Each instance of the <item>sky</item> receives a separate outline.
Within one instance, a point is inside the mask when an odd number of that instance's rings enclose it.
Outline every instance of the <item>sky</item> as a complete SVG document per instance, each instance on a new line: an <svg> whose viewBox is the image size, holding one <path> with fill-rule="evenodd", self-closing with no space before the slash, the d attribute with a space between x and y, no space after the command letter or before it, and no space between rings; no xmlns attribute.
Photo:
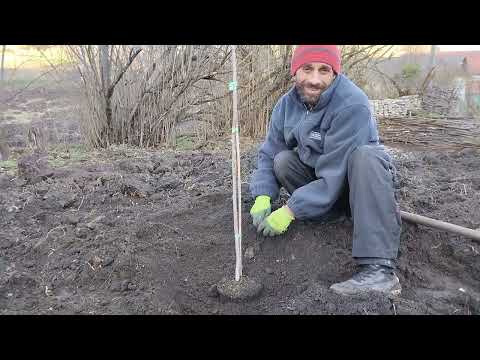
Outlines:
<svg viewBox="0 0 480 360"><path fill-rule="evenodd" d="M441 51L465 51L476 50L480 50L480 45L439 45Z"/></svg>

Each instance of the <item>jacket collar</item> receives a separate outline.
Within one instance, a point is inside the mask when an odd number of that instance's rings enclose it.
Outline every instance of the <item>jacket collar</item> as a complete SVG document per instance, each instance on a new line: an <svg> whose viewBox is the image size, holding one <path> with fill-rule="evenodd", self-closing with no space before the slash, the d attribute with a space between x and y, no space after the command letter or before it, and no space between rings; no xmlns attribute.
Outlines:
<svg viewBox="0 0 480 360"><path fill-rule="evenodd" d="M334 92L338 85L344 75L342 74L338 74L335 79L332 83L320 96L319 100L316 105L313 109L312 112L318 111L327 105L333 96ZM288 95L295 100L298 104L304 108L307 106L302 102L294 84L291 89L288 91Z"/></svg>

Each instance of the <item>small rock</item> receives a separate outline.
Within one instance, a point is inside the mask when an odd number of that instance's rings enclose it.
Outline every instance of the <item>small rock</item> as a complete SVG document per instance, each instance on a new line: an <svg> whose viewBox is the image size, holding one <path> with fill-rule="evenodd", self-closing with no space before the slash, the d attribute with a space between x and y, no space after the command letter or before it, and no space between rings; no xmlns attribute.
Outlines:
<svg viewBox="0 0 480 360"><path fill-rule="evenodd" d="M130 290L135 290L137 288L135 284L133 283L128 283L127 289Z"/></svg>
<svg viewBox="0 0 480 360"><path fill-rule="evenodd" d="M112 283L110 286L110 290L114 292L118 292L121 291L121 283L117 281L113 282Z"/></svg>
<svg viewBox="0 0 480 360"><path fill-rule="evenodd" d="M107 258L103 259L102 264L103 267L106 267L110 265L114 262L114 259L111 257L105 257Z"/></svg>
<svg viewBox="0 0 480 360"><path fill-rule="evenodd" d="M88 233L87 229L83 228L77 228L75 231L75 235L80 238L86 238L88 234Z"/></svg>
<svg viewBox="0 0 480 360"><path fill-rule="evenodd" d="M95 229L97 224L93 222L91 222L87 224L86 227L90 229L90 230L94 230Z"/></svg>
<svg viewBox="0 0 480 360"><path fill-rule="evenodd" d="M113 216L113 217L102 219L101 223L108 226L112 227L115 226L116 222L116 217Z"/></svg>
<svg viewBox="0 0 480 360"><path fill-rule="evenodd" d="M250 260L254 258L254 250L252 246L251 246L247 248L244 255L246 259Z"/></svg>
<svg viewBox="0 0 480 360"><path fill-rule="evenodd" d="M208 296L211 297L218 297L219 295L218 291L217 286L218 285L214 284L213 285L209 287L208 292Z"/></svg>
<svg viewBox="0 0 480 360"><path fill-rule="evenodd" d="M274 270L272 268L268 267L266 269L265 267L265 272L268 274L273 274L274 272Z"/></svg>
<svg viewBox="0 0 480 360"><path fill-rule="evenodd" d="M155 193L149 198L154 201L158 201L162 199L163 197L164 196L160 193Z"/></svg>
<svg viewBox="0 0 480 360"><path fill-rule="evenodd" d="M304 283L300 285L297 288L298 295L299 294L301 294L305 292L308 288L308 283Z"/></svg>
<svg viewBox="0 0 480 360"><path fill-rule="evenodd" d="M102 306L105 306L109 304L111 302L107 299L103 300L100 302L101 307Z"/></svg>
<svg viewBox="0 0 480 360"><path fill-rule="evenodd" d="M8 249L14 245L15 243L12 239L4 238L2 239L0 236L0 249Z"/></svg>
<svg viewBox="0 0 480 360"><path fill-rule="evenodd" d="M449 190L450 188L450 184L444 184L440 186L439 189L439 190L444 191Z"/></svg>
<svg viewBox="0 0 480 360"><path fill-rule="evenodd" d="M40 221L44 222L45 221L48 214L44 211L41 211L39 212L34 215L33 216L34 219Z"/></svg>
<svg viewBox="0 0 480 360"><path fill-rule="evenodd" d="M41 197L45 195L48 191L48 189L44 188L38 188L40 189L36 189L36 193Z"/></svg>
<svg viewBox="0 0 480 360"><path fill-rule="evenodd" d="M67 199L63 200L60 201L60 205L65 209L70 207L74 204L77 199L76 195Z"/></svg>
<svg viewBox="0 0 480 360"><path fill-rule="evenodd" d="M212 310L212 314L218 314L219 310L215 308L215 309Z"/></svg>
<svg viewBox="0 0 480 360"><path fill-rule="evenodd" d="M124 292L129 290L129 282L131 281L127 280L123 280L121 283L121 291Z"/></svg>
<svg viewBox="0 0 480 360"><path fill-rule="evenodd" d="M89 287L88 290L91 291L95 291L95 285L94 287L93 285Z"/></svg>
<svg viewBox="0 0 480 360"><path fill-rule="evenodd" d="M24 265L27 268L31 268L35 266L35 262L33 261L26 261L25 260Z"/></svg>
<svg viewBox="0 0 480 360"><path fill-rule="evenodd" d="M65 218L65 223L76 226L78 224L80 220L78 216L74 215L66 215Z"/></svg>

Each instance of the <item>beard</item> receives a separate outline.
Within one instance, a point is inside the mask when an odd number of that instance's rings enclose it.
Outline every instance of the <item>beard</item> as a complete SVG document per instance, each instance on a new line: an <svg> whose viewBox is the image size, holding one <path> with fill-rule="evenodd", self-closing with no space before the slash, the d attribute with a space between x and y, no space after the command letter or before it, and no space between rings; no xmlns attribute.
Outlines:
<svg viewBox="0 0 480 360"><path fill-rule="evenodd" d="M323 83L319 85L314 85L308 82L304 82L300 83L296 83L295 86L302 102L308 105L312 108L317 104L323 92L328 88L327 84ZM308 92L310 91L314 91L314 93Z"/></svg>

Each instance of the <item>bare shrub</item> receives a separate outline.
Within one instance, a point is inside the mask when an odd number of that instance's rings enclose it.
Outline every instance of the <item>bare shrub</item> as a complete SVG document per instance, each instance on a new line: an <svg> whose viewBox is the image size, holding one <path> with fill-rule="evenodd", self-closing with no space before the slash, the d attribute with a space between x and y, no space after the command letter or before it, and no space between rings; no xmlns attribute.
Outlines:
<svg viewBox="0 0 480 360"><path fill-rule="evenodd" d="M232 111L232 99L228 87L232 74L229 65L230 47L223 45L155 45L138 47L123 45L104 45L100 46L69 46L69 52L76 61L82 80L84 99L82 106L82 131L89 144L96 147L105 147L111 144L127 144L145 147L166 143L174 144L178 129L193 125L198 136L203 138L219 136L230 132ZM267 130L271 112L275 103L293 84L289 71L293 45L238 45L238 63L239 119L242 136L263 137ZM355 46L343 46L344 71L361 85L363 68L389 50L389 45Z"/></svg>
<svg viewBox="0 0 480 360"><path fill-rule="evenodd" d="M78 60L78 69L82 77L85 103L82 125L82 129L89 143L94 146L104 147L114 143L125 143L141 146L152 146L159 143L171 141L171 135L176 123L196 114L198 105L208 101L209 86L204 83L216 81L220 70L228 59L228 52L226 46L179 46L175 45L134 47L125 45L108 47L108 62L111 73L111 79L106 78L105 64L100 55L105 53L105 48L90 46L70 46L71 54Z"/></svg>

